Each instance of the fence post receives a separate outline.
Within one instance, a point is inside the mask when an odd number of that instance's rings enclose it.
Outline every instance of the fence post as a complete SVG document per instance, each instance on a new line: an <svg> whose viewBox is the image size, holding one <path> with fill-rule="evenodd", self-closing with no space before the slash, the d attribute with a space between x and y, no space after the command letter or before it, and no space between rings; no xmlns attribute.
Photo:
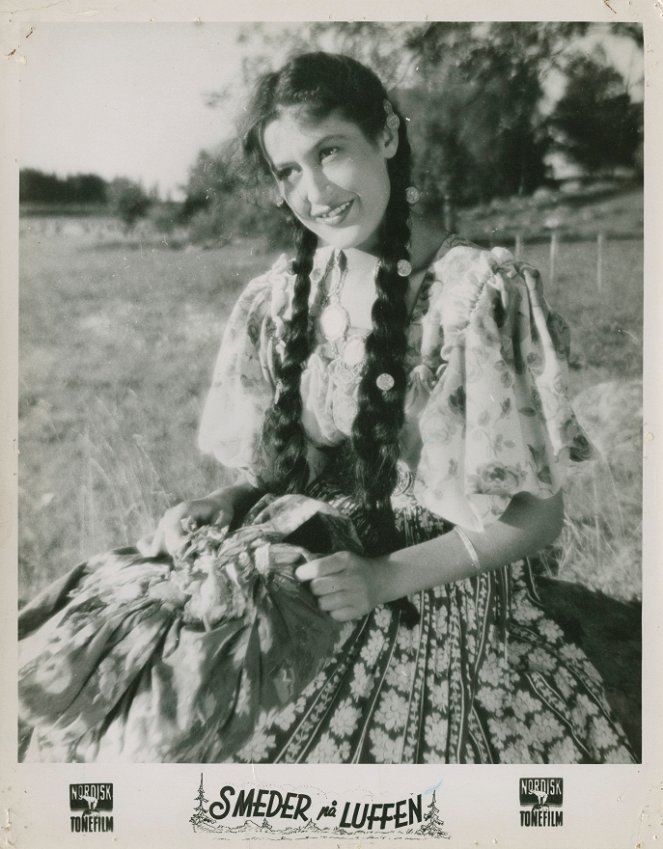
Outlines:
<svg viewBox="0 0 663 849"><path fill-rule="evenodd" d="M515 255L515 259L518 260L522 259L524 252L524 243L523 234L520 232L515 235L515 245L514 249Z"/></svg>
<svg viewBox="0 0 663 849"><path fill-rule="evenodd" d="M450 192L445 192L443 200L443 214L445 230L449 233L455 232L456 226L456 214L454 202Z"/></svg>
<svg viewBox="0 0 663 849"><path fill-rule="evenodd" d="M558 233L554 229L551 233L549 267L549 281L551 286L555 283L556 263L558 251Z"/></svg>
<svg viewBox="0 0 663 849"><path fill-rule="evenodd" d="M597 289L600 293L603 287L604 252L605 248L605 232L600 232L597 236L597 264L596 281Z"/></svg>

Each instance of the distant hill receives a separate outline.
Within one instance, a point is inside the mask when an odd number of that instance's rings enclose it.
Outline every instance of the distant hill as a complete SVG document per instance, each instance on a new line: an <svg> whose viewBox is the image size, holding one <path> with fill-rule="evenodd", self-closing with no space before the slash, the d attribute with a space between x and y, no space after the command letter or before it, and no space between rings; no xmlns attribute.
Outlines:
<svg viewBox="0 0 663 849"><path fill-rule="evenodd" d="M607 182L584 188L571 185L567 190L539 189L531 196L518 196L494 199L488 203L458 211L455 229L466 237L482 242L491 236L497 244L506 237L513 237L519 233L530 242L549 238L554 230L568 240L581 240L594 237L601 232L611 236L641 236L643 232L643 190L641 185L630 183L621 185Z"/></svg>

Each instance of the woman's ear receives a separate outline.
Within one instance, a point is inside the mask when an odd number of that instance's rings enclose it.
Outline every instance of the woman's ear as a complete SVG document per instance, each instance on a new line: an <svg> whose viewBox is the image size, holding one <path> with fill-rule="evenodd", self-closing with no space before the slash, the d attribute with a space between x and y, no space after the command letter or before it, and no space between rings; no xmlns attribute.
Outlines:
<svg viewBox="0 0 663 849"><path fill-rule="evenodd" d="M398 128L392 128L385 124L380 137L381 147L383 153L386 159L390 159L394 157L398 149L399 141Z"/></svg>

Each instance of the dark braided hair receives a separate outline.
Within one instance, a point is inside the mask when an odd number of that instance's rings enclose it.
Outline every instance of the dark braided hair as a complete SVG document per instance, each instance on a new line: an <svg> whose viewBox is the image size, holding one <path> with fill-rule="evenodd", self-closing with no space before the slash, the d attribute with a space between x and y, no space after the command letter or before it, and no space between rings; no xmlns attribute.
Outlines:
<svg viewBox="0 0 663 849"><path fill-rule="evenodd" d="M366 357L359 389L359 409L352 428L352 445L356 460L356 491L378 546L387 550L394 540L394 524L390 498L396 481L400 431L404 422L406 326L407 320L405 302L408 279L397 274L398 261L409 259L408 245L410 236L409 211L405 191L410 182L411 156L405 121L400 118L398 152L386 162L390 181L390 196L379 234L379 257L375 281L377 294L372 310L372 330L366 341ZM318 52L296 56L279 71L266 74L259 80L249 105L247 127L243 135L244 152L265 174L272 174L262 143L263 128L289 107L300 107L307 117L319 120L334 112L357 125L368 140L375 142L386 126L388 94L375 73L348 56ZM274 457L272 473L274 490L283 492L301 490L308 478L305 437L301 422L302 404L300 393L301 372L311 350L308 308L311 269L318 238L301 224L286 206L283 211L291 218L295 236L296 255L293 270L296 275L292 316L285 329L283 356L277 366L278 393L265 419L264 438ZM379 389L375 381L383 372L393 376L394 386L386 391Z"/></svg>
<svg viewBox="0 0 663 849"><path fill-rule="evenodd" d="M279 385L272 407L268 410L265 421L264 432L266 444L273 449L274 458L272 473L273 486L278 492L301 492L306 485L309 471L306 456L306 437L301 423L302 405L300 387L302 368L311 351L308 323L308 302L311 285L310 277L317 240L316 236L297 222L293 224L296 250L296 257L293 268L296 277L292 305L292 315L286 326L283 355L277 360L276 375Z"/></svg>

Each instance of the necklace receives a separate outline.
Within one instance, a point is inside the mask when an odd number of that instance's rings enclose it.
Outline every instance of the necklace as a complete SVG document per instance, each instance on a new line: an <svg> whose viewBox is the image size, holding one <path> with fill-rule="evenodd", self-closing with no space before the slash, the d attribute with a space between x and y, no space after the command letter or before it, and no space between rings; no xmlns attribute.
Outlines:
<svg viewBox="0 0 663 849"><path fill-rule="evenodd" d="M331 282L325 300L325 305L320 316L320 330L327 341L336 344L345 337L350 324L350 317L340 300L347 272L347 260L343 251L339 251L334 254L331 270Z"/></svg>
<svg viewBox="0 0 663 849"><path fill-rule="evenodd" d="M343 251L338 251L334 255L331 265L327 274L331 276L331 282L323 302L324 306L320 315L319 324L323 337L334 347L336 364L344 371L349 370L351 376L356 378L362 366L365 354L364 340L362 336L357 336L347 339L347 334L350 327L350 317L348 312L342 304L340 299L347 274L347 258Z"/></svg>

